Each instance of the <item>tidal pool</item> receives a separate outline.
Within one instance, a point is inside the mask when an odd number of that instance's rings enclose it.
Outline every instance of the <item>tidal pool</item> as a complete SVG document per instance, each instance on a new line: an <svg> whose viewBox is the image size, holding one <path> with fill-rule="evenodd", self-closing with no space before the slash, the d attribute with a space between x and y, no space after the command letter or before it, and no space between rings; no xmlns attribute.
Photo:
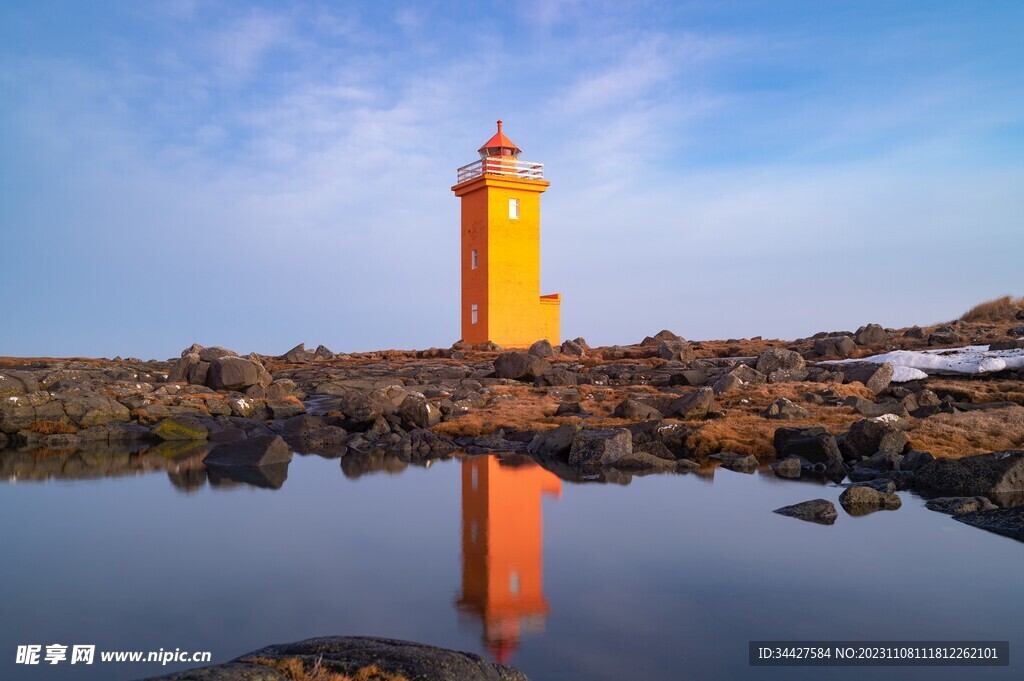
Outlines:
<svg viewBox="0 0 1024 681"><path fill-rule="evenodd" d="M834 526L821 526L771 513L781 506L820 497L836 501L841 487L777 480L768 469L749 475L718 469L699 474L635 477L627 485L564 481L530 461L511 466L495 457L481 456L407 467L395 460L330 459L298 455L286 469L230 478L198 467L171 475L159 470L127 477L72 478L111 470L97 453L86 463L58 459L48 464L54 473L27 475L1 451L0 514L5 547L0 556L0 596L2 600L0 679L137 679L196 665L127 663L16 665L16 647L27 644L94 644L101 650L211 650L216 663L272 643L328 635L371 635L400 638L474 652L518 666L534 681L620 679L1019 679L1015 656L1024 651L1024 544L967 526L924 508L921 498L902 492L903 508L854 518L842 512ZM1010 668L758 668L747 666L748 640L1010 640Z"/></svg>

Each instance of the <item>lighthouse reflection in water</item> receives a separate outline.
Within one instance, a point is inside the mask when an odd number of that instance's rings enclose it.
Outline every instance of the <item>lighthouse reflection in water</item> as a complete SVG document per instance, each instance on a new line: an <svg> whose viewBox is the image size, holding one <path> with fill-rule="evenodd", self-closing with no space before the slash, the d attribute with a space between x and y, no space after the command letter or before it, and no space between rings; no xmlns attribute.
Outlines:
<svg viewBox="0 0 1024 681"><path fill-rule="evenodd" d="M505 664L516 650L524 633L543 630L549 606L543 594L542 515L542 494L561 496L561 482L555 475L532 462L510 465L493 456L484 455L462 461L462 590L456 604L461 614L482 623L484 643L494 660Z"/></svg>

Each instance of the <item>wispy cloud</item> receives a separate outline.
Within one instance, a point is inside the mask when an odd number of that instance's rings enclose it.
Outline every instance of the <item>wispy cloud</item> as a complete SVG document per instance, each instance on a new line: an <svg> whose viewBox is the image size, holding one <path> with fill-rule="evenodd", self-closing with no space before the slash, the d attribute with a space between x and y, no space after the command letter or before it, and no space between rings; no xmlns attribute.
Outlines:
<svg viewBox="0 0 1024 681"><path fill-rule="evenodd" d="M292 5L253 10L201 3L145 25L154 33L113 51L82 55L25 51L0 75L4 154L18 165L0 185L2 243L25 257L0 273L21 324L0 329L0 353L169 354L193 341L232 344L242 350L280 351L303 339L347 349L448 344L457 332L458 203L448 192L456 167L470 160L498 116L531 158L547 162L553 186L544 199L544 289L564 292L564 330L600 342L627 342L669 324L688 336L812 332L801 325L810 315L824 325L855 325L876 306L880 321L897 319L906 309L877 301L900 289L924 299L934 280L914 276L924 255L959 272L957 290L922 304L922 316L945 304L963 308L1011 270L1013 248L1000 248L976 266L944 245L966 231L978 242L1024 247L1020 233L1022 168L1002 144L991 154L979 140L1024 123L1024 100L1010 91L1021 75L948 56L926 58L922 72L896 79L856 65L855 49L865 38L815 26L796 31L755 30L743 22L699 26L658 11L567 2L485 9L465 21L411 7ZM120 313L62 304L59 316L44 314L72 291L82 299L101 300L115 289L123 307L144 310L155 299L181 308L175 325L142 322L112 341ZM47 262L48 278L32 277L31 263ZM480 29L495 24L509 29L496 36Z"/></svg>

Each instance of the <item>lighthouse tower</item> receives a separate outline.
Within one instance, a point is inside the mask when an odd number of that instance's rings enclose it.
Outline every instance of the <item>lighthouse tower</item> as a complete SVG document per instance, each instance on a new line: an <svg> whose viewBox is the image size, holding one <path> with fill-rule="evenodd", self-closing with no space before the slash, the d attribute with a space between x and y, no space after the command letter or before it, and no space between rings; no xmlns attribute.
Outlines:
<svg viewBox="0 0 1024 681"><path fill-rule="evenodd" d="M462 282L461 315L462 339L471 344L491 341L505 348L524 348L543 338L554 344L560 343L560 294L540 295L540 196L551 183L544 180L543 164L520 161L521 150L504 133L499 119L496 134L479 149L480 159L457 170L457 185L451 188L461 200L461 268Z"/></svg>

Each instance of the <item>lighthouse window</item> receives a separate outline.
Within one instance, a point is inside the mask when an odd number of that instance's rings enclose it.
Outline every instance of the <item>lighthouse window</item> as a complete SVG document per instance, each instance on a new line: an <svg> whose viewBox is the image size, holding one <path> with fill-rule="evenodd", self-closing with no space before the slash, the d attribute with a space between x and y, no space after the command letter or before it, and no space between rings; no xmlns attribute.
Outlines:
<svg viewBox="0 0 1024 681"><path fill-rule="evenodd" d="M471 269L478 269L478 250L474 248L471 252Z"/></svg>
<svg viewBox="0 0 1024 681"><path fill-rule="evenodd" d="M478 304L471 304L471 324L478 324Z"/></svg>
<svg viewBox="0 0 1024 681"><path fill-rule="evenodd" d="M509 219L519 219L520 215L519 210L519 199L512 198L514 199L509 199Z"/></svg>

